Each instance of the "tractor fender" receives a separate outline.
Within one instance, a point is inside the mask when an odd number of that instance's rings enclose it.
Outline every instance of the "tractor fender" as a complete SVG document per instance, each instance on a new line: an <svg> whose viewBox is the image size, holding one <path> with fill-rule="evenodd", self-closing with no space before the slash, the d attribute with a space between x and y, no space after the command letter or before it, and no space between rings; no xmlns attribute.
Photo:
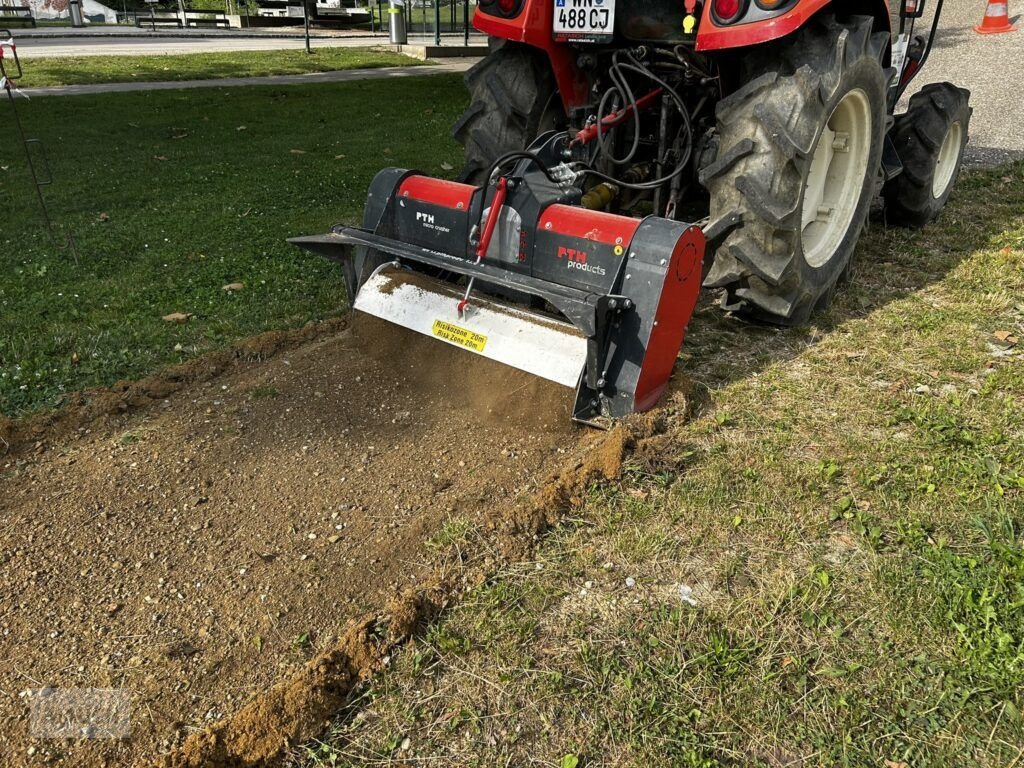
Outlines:
<svg viewBox="0 0 1024 768"><path fill-rule="evenodd" d="M736 23L728 26L716 24L711 12L712 2L705 2L696 41L696 51L703 52L748 47L782 38L794 32L823 10L841 11L845 13L871 15L876 19L875 31L891 31L890 0L802 0L786 12L768 19L747 23Z"/></svg>
<svg viewBox="0 0 1024 768"><path fill-rule="evenodd" d="M589 98L590 78L576 65L577 54L570 45L555 42L552 37L552 24L554 0L525 0L519 14L513 18L502 18L485 13L478 6L474 12L473 25L477 30L490 36L535 47L547 54L562 100L567 112L572 108L585 105Z"/></svg>

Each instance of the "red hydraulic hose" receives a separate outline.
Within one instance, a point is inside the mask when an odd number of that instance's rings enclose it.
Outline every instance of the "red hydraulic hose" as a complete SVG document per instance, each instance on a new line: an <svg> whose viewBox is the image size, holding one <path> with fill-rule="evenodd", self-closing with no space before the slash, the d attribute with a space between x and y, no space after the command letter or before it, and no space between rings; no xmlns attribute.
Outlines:
<svg viewBox="0 0 1024 768"><path fill-rule="evenodd" d="M577 144L587 144L595 139L600 131L602 135L629 117L634 111L634 105L630 104L617 112L605 118L599 123L595 123L578 132L572 143ZM662 94L664 90L660 87L638 99L635 105L637 110L645 109Z"/></svg>

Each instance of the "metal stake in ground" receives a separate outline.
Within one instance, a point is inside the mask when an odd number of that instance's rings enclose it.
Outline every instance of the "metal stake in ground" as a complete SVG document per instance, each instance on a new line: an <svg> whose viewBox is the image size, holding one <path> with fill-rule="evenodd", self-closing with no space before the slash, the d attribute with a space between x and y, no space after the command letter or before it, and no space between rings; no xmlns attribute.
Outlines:
<svg viewBox="0 0 1024 768"><path fill-rule="evenodd" d="M43 194L43 187L52 184L52 178L44 146L39 139L29 139L26 135L17 110L16 99L17 88L12 81L21 79L23 73L13 36L9 29L0 29L0 88L6 91L15 125L24 150L27 163L42 214L51 239L57 248L67 248L71 253L77 266L78 260L77 246L73 236L70 232L63 233L63 238L58 237L58 230L49 213ZM47 179L41 181L37 173L31 149L32 145L40 146L43 155L43 159L47 169ZM7 61L13 61L14 71L9 73L7 66Z"/></svg>

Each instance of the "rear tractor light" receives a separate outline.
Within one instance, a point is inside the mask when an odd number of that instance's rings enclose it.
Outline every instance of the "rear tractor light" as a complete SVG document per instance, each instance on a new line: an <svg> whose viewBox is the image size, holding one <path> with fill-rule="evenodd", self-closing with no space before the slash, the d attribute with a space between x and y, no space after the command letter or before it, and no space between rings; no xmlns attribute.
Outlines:
<svg viewBox="0 0 1024 768"><path fill-rule="evenodd" d="M488 14L500 16L506 18L513 18L519 14L523 6L523 0L480 0L479 5L481 10Z"/></svg>
<svg viewBox="0 0 1024 768"><path fill-rule="evenodd" d="M731 24L737 21L744 14L749 0L713 0L712 5L712 14L716 22L722 24Z"/></svg>

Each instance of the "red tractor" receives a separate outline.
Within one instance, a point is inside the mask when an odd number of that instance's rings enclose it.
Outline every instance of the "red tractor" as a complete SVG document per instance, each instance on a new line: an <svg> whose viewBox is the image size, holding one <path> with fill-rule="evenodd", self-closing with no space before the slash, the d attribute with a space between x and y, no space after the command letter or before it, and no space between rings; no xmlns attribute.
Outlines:
<svg viewBox="0 0 1024 768"><path fill-rule="evenodd" d="M341 263L355 309L577 390L573 418L593 424L653 407L669 382L701 285L722 290L724 307L746 317L779 324L800 324L828 302L849 264L873 200L883 195L889 220L922 226L940 213L958 174L971 116L967 92L948 84L930 85L911 98L908 112L893 118L894 107L928 57L943 3L936 0L928 37L912 35L924 0L906 0L894 15L880 0L480 0L473 23L494 40L490 54L466 75L473 102L453 130L466 149L466 166L458 183L395 167L381 171L371 185L361 227L339 225L330 232L293 241Z"/></svg>
<svg viewBox="0 0 1024 768"><path fill-rule="evenodd" d="M504 153L527 148L546 130L567 128L573 133L612 123L579 158L591 167L586 202L614 212L701 221L713 253L703 285L722 290L724 306L743 315L782 324L804 323L814 310L828 304L837 282L846 272L873 199L881 192L890 222L920 226L936 218L950 194L968 137L969 92L947 83L931 85L912 98L907 113L893 117L897 102L928 57L943 3L936 0L928 37L914 37L913 24L925 13L924 0L892 0L900 6L889 9L886 0L480 0L473 26L492 37L492 52L466 76L473 103L453 130L466 149L465 180L481 184L490 165Z"/></svg>

